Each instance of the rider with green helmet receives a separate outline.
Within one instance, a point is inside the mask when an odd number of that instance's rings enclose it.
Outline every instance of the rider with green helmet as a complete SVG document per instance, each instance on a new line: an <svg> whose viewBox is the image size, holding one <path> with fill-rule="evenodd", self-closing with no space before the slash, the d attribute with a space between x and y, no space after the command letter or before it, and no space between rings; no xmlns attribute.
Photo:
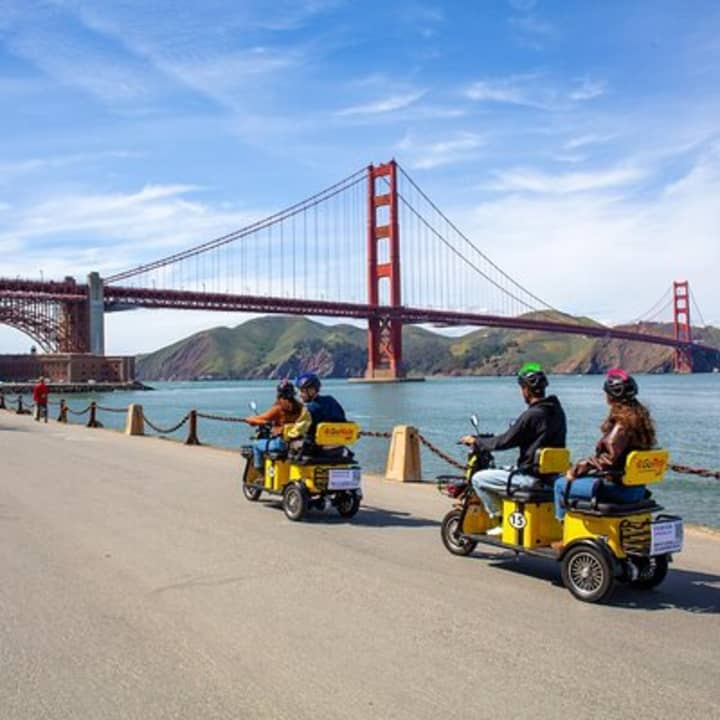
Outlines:
<svg viewBox="0 0 720 720"><path fill-rule="evenodd" d="M461 439L464 444L471 445L490 451L500 451L517 447L519 451L517 466L520 470L512 475L512 487L533 487L545 484L551 488L555 478L535 477L530 471L537 450L546 447L566 447L566 420L564 411L557 397L552 395L546 397L545 391L548 385L548 381L541 365L536 362L527 362L519 370L517 380L524 400L528 407L504 433L488 437L466 436ZM491 518L499 519L501 512L500 493L506 489L510 468L495 468L478 471L472 477L472 484ZM489 533L499 532L494 528Z"/></svg>

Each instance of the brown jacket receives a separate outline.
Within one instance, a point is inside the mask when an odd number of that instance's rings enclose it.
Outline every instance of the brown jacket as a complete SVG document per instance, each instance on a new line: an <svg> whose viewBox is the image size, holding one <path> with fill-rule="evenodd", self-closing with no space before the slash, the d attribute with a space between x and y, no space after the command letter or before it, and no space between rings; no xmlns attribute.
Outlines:
<svg viewBox="0 0 720 720"><path fill-rule="evenodd" d="M595 454L579 462L572 468L572 472L575 477L580 477L593 471L612 472L623 472L626 458L630 451L628 433L622 425L616 423L611 430L601 437L596 446Z"/></svg>

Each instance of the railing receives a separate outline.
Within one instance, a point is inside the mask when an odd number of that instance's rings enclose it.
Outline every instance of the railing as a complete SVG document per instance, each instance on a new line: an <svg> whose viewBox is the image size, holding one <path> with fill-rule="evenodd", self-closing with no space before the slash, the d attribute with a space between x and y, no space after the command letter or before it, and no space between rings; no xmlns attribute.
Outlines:
<svg viewBox="0 0 720 720"><path fill-rule="evenodd" d="M153 422L142 410L142 422L159 436L170 436L187 424L189 429L183 442L187 445L202 445L198 431L198 419L228 423L245 423L244 418L208 413L191 408L180 420L170 427L163 427ZM102 428L103 424L97 417L98 412L121 414L129 415L132 405L124 408L103 406L91 401L85 408L78 410L69 407L66 400L62 399L57 403L48 403L49 407L57 405L59 409L57 422L68 423L68 416L79 417L89 416L85 427L94 428ZM678 474L694 475L702 478L720 480L720 471L674 463L669 465L669 469ZM0 392L0 409L19 414L30 414L31 410L27 408L22 393L12 397ZM418 431L418 440L428 451L449 465L462 470L464 465L439 448L424 435ZM389 431L363 430L359 435L369 438L390 439L393 433Z"/></svg>

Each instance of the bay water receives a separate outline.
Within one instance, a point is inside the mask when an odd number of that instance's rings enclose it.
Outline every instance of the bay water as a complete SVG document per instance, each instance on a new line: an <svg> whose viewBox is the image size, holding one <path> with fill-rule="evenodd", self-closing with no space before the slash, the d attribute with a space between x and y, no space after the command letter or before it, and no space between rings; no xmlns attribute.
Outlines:
<svg viewBox="0 0 720 720"><path fill-rule="evenodd" d="M483 431L499 433L525 408L514 377L467 377L459 378L429 378L424 382L385 384L350 383L343 380L324 380L322 393L333 394L345 408L349 418L359 423L363 430L389 431L397 424L415 425L423 436L461 462L466 454L456 442L461 435L474 432L468 417L477 413ZM670 450L671 462L720 471L720 374L639 375L640 400L648 406L657 424L659 445ZM249 401L256 401L261 412L274 401L274 381L152 382L153 392L120 392L65 396L71 409L83 410L91 399L104 407L123 408L132 403L142 403L146 417L157 426L169 429L191 409L223 416L238 417L250 414ZM568 443L575 461L591 453L600 434L599 427L607 412L601 376L551 376L549 392L558 395L568 416ZM720 528L720 481L670 472L664 482L652 488L656 498L668 511L682 515L687 522ZM235 449L248 442L251 431L248 425L199 419L198 436L201 443ZM367 472L383 473L390 441L363 437L355 448L357 458ZM432 482L437 474L458 472L422 447L423 477ZM108 428L122 429L125 421L125 414L98 411L98 419ZM513 464L518 451L495 453L497 464ZM187 424L169 437L182 440L187 436ZM87 416L68 415L70 422L87 422ZM197 452L189 446L186 452Z"/></svg>

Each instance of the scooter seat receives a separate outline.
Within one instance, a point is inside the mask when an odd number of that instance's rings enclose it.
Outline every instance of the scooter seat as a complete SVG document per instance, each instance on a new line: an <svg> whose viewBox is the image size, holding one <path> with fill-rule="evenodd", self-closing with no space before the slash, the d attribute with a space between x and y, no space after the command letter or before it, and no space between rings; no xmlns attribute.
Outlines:
<svg viewBox="0 0 720 720"><path fill-rule="evenodd" d="M288 455L287 449L280 451L272 451L267 453L268 458L273 461L283 460L287 459Z"/></svg>
<svg viewBox="0 0 720 720"><path fill-rule="evenodd" d="M506 492L501 493L502 497L520 502L542 503L554 501L554 495L552 487L541 486L536 488L517 488L513 489L511 495Z"/></svg>
<svg viewBox="0 0 720 720"><path fill-rule="evenodd" d="M653 499L646 499L633 503L614 503L602 501L595 503L593 500L570 498L566 507L568 511L586 515L618 517L636 514L641 514L657 512L663 510L662 506L658 505Z"/></svg>

